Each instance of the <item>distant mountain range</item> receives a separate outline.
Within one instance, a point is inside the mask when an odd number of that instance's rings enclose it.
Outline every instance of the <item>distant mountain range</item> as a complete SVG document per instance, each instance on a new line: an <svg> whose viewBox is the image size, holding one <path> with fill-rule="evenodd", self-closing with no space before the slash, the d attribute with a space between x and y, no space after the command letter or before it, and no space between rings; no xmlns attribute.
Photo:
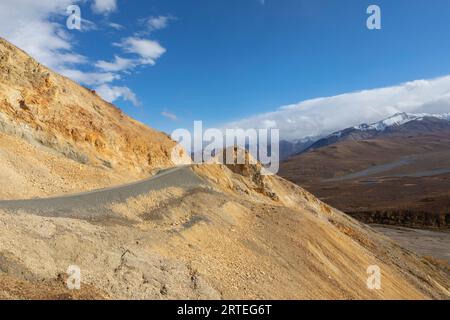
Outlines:
<svg viewBox="0 0 450 320"><path fill-rule="evenodd" d="M333 133L327 136L313 136L290 141L288 140L280 140L280 159L283 161L294 155L313 150L348 139L358 140L371 138L384 133L388 133L405 124L416 121L430 120L431 119L450 121L450 113L442 114L420 114L398 113L387 118L371 124L364 123L356 126L347 128ZM427 121L426 121L421 123L426 127Z"/></svg>
<svg viewBox="0 0 450 320"><path fill-rule="evenodd" d="M308 189L321 199L346 212L351 213L367 222L398 223L412 225L450 226L450 114L412 114L400 113L372 124L363 124L338 131L316 141L303 150L293 155L281 164L280 175Z"/></svg>
<svg viewBox="0 0 450 320"><path fill-rule="evenodd" d="M292 141L282 140L281 139L279 147L280 153L280 158L282 161L287 159L291 156L295 154L298 154L302 152L307 149L316 142L318 138L316 137L317 138L310 137L312 138L306 138Z"/></svg>

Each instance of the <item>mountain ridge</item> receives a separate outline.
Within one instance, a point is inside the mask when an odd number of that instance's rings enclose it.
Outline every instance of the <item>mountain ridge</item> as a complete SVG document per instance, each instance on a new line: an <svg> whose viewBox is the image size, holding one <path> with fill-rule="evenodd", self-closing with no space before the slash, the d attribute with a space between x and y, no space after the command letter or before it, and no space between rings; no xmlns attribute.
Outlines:
<svg viewBox="0 0 450 320"><path fill-rule="evenodd" d="M394 133L401 127L405 128L413 122L442 121L443 124L450 124L450 114L419 114L397 113L392 116L371 124L362 124L335 132L323 138L319 139L303 150L295 154L296 155L337 143L346 139L350 139L356 141L374 138L380 135Z"/></svg>

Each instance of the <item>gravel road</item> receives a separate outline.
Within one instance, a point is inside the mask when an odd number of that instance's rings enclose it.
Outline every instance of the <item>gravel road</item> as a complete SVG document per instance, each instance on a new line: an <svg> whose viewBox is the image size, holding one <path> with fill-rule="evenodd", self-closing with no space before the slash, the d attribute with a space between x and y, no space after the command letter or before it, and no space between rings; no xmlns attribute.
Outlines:
<svg viewBox="0 0 450 320"><path fill-rule="evenodd" d="M93 191L56 197L49 198L22 200L14 200L0 201L0 210L4 210L10 212L15 212L22 211L42 216L55 217L65 217L92 220L103 220L106 218L120 218L117 215L107 208L109 204L124 202L129 198L138 196L155 190L159 190L170 186L189 187L197 186L205 182L191 170L191 166L182 166L161 171L156 175L150 178L135 183Z"/></svg>

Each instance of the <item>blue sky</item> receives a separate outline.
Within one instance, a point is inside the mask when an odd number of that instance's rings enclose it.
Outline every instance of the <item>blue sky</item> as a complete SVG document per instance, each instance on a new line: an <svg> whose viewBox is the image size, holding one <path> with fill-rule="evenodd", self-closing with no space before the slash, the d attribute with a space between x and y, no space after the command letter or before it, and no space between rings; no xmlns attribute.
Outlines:
<svg viewBox="0 0 450 320"><path fill-rule="evenodd" d="M64 39L70 43L70 48L50 48L56 52L67 52L84 58L77 63L54 64L56 69L98 73L98 61L112 62L116 56L134 61L143 57L131 49L125 39L133 38L157 42L163 50L149 63L135 62L133 67L112 73L121 78L104 83L109 87L128 88L140 102L138 107L119 97L114 103L139 120L155 128L169 132L178 127L190 127L193 120L202 120L209 126L219 126L229 123L238 123L242 119L257 119L260 114L269 114L280 107L319 97L328 97L355 91L392 86L419 79L432 79L450 74L450 2L446 0L390 0L386 1L378 0L306 0L252 0L163 0L135 1L127 0L63 1L53 5L53 0L44 0L50 4L39 19L58 22L64 29L66 17L59 12L64 4L77 3L82 8L82 17L90 22L82 23L82 30L64 30ZM366 9L371 4L379 5L382 11L382 30L368 30L366 26ZM0 23L0 34L21 46L20 32L9 30ZM45 44L38 44L39 50L33 50L32 43L23 41L39 57L45 49ZM21 0L14 4L1 2L0 6L33 5L31 1ZM444 89L437 94L446 95L448 91ZM59 27L48 32L58 33ZM88 85L94 87L104 84L97 83Z"/></svg>

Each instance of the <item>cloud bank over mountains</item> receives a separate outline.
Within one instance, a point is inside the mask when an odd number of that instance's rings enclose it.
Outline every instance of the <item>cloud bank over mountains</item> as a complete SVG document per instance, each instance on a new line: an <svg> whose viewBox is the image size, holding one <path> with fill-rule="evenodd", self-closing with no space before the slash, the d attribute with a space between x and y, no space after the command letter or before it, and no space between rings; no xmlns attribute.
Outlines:
<svg viewBox="0 0 450 320"><path fill-rule="evenodd" d="M364 123L372 123L388 117L400 112L415 113L450 113L450 75L440 78L425 80L419 80L408 82L395 86L349 93L328 97L307 100L294 104L281 107L272 112L254 115L248 118L225 124L224 127L231 128L279 128L282 139L291 140L324 135L349 127L355 126Z"/></svg>

